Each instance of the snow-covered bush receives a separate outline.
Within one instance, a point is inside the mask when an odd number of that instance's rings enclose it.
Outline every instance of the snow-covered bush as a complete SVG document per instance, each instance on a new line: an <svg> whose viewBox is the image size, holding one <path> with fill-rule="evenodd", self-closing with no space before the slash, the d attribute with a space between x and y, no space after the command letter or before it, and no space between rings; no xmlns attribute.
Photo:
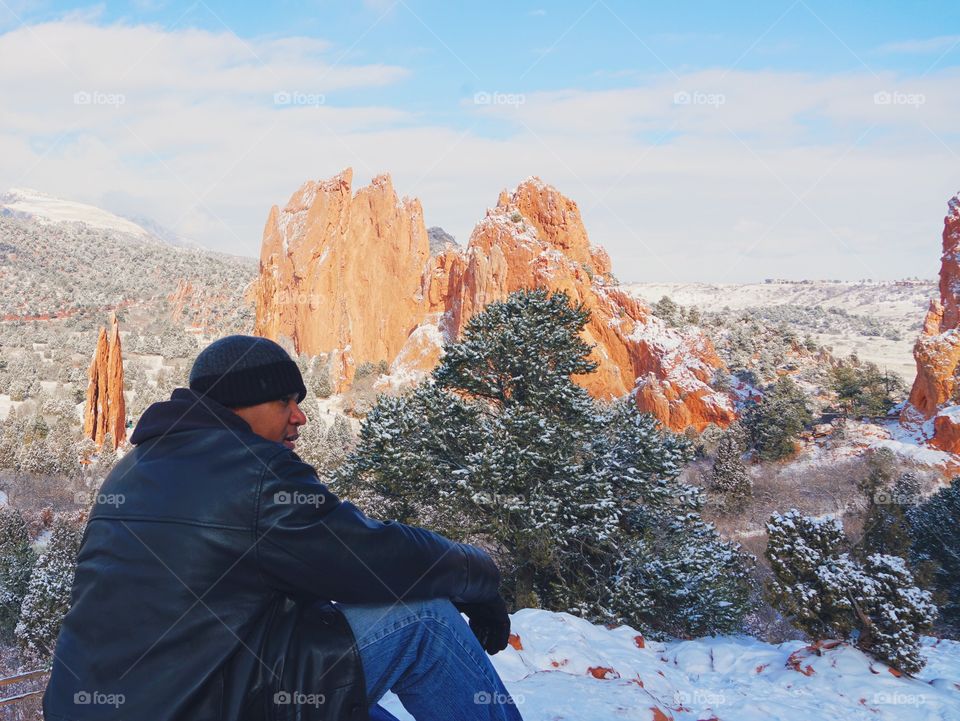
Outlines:
<svg viewBox="0 0 960 721"><path fill-rule="evenodd" d="M26 657L37 662L47 662L51 656L64 617L70 605L70 598L77 558L82 538L82 528L77 520L60 516L54 523L48 545L35 564L21 608L20 618L15 630L17 644Z"/></svg>
<svg viewBox="0 0 960 721"><path fill-rule="evenodd" d="M942 488L921 504L911 506L906 513L912 539L911 558L925 579L929 576L931 589L940 609L941 621L953 635L960 633L960 521L960 477L955 477L948 487Z"/></svg>
<svg viewBox="0 0 960 721"><path fill-rule="evenodd" d="M27 526L19 511L9 506L0 506L0 640L7 642L12 640L13 632L20 614L21 604L26 593L35 558L30 542Z"/></svg>
<svg viewBox="0 0 960 721"><path fill-rule="evenodd" d="M861 562L844 549L848 543L838 519L805 517L795 509L784 514L774 514L768 524L768 544L766 554L774 574L768 589L771 604L793 620L796 626L815 639L839 638L852 641L862 650L907 673L915 673L924 665L920 652L920 634L932 625L937 612L929 593L917 587L912 574L902 558L881 554L870 554Z"/></svg>

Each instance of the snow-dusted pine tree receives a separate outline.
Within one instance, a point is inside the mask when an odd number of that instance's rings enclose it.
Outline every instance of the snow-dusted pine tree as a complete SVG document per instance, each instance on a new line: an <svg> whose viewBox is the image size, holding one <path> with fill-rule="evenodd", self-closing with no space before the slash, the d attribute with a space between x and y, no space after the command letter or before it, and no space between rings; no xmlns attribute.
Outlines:
<svg viewBox="0 0 960 721"><path fill-rule="evenodd" d="M794 509L784 514L774 514L767 525L769 538L766 554L774 573L769 589L771 604L792 619L796 626L815 639L850 639L862 650L907 673L916 673L924 664L919 652L919 635L930 627L937 612L929 593L918 588L911 573L900 557L871 553L862 563L845 551L847 541L839 520L807 517Z"/></svg>
<svg viewBox="0 0 960 721"><path fill-rule="evenodd" d="M0 506L0 640L7 643L13 639L13 632L20 614L21 605L27 590L30 577L36 557L31 547L27 526L19 511L9 506Z"/></svg>
<svg viewBox="0 0 960 721"><path fill-rule="evenodd" d="M689 455L686 441L662 429L630 400L608 406L597 404L570 376L593 371L589 347L579 336L589 317L584 307L571 307L565 294L538 290L518 292L471 318L460 342L448 345L433 378L401 397L381 397L362 425L358 447L333 482L379 515L430 527L452 537L484 545L497 555L504 574L505 593L515 605L577 611L595 619L632 622L650 628L712 628L713 619L743 615L743 606L726 591L743 579L730 568L742 564L742 556L699 519L699 495L676 480ZM656 569L643 565L660 558L682 588L677 595L667 584L651 585ZM725 610L714 616L696 604ZM708 587L711 577L729 586Z"/></svg>
<svg viewBox="0 0 960 721"><path fill-rule="evenodd" d="M20 618L15 630L17 644L26 657L39 663L48 661L53 651L62 621L70 605L70 596L76 565L76 559L82 539L82 529L76 520L60 516L54 523L48 545L35 564L21 608Z"/></svg>
<svg viewBox="0 0 960 721"><path fill-rule="evenodd" d="M743 421L750 443L761 460L778 460L792 455L795 450L795 442L803 428L812 422L812 415L805 394L789 377L785 376L778 379L775 384L768 388L759 402L748 404L743 416Z"/></svg>
<svg viewBox="0 0 960 721"><path fill-rule="evenodd" d="M862 625L857 645L884 662L907 673L914 674L923 668L924 661L920 653L920 633L929 630L938 612L930 594L916 586L913 575L902 557L881 554L872 554L867 556L853 586L852 600Z"/></svg>
<svg viewBox="0 0 960 721"><path fill-rule="evenodd" d="M354 435L348 417L338 412L326 433L325 444L325 463L327 468L335 468L342 464L348 455L354 444Z"/></svg>
<svg viewBox="0 0 960 721"><path fill-rule="evenodd" d="M948 487L942 488L921 504L910 507L906 512L913 544L911 548L911 561L920 571L923 578L930 577L930 586L940 610L940 620L952 633L960 633L960 522L960 477L955 477Z"/></svg>
<svg viewBox="0 0 960 721"><path fill-rule="evenodd" d="M793 620L796 626L813 638L848 637L857 625L850 597L852 578L850 571L852 565L843 550L845 539L842 526L836 518L823 519L804 516L799 510L793 509L784 514L774 513L767 524L768 541L766 556L775 575L768 588L771 604Z"/></svg>
<svg viewBox="0 0 960 721"><path fill-rule="evenodd" d="M710 475L710 488L715 492L722 495L727 503L735 503L749 497L752 492L752 481L743 462L742 457L745 450L745 435L739 424L734 423L722 435L718 444L715 458Z"/></svg>

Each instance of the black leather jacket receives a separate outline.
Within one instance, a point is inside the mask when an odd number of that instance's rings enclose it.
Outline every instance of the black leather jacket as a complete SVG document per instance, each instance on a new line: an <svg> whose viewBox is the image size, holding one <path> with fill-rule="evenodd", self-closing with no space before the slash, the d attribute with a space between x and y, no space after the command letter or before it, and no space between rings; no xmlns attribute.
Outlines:
<svg viewBox="0 0 960 721"><path fill-rule="evenodd" d="M284 446L256 435L238 415L185 389L177 389L169 401L152 405L144 414L130 440L137 447L122 458L103 483L85 531L72 592L72 606L64 620L43 705L47 720L126 719L130 721L225 721L277 719L367 719L363 672L350 627L331 601L396 603L400 599L443 597L464 601L486 600L496 593L500 575L487 553L418 528L372 520L321 485L313 468Z"/></svg>

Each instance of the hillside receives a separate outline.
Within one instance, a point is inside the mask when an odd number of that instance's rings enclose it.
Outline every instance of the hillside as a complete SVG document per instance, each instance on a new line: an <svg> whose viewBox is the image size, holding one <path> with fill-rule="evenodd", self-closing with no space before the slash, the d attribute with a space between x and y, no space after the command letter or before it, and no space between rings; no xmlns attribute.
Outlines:
<svg viewBox="0 0 960 721"><path fill-rule="evenodd" d="M181 282L191 283L208 302L206 309L215 324L245 313L242 301L243 292L256 272L256 260L195 249L176 248L150 236L139 236L109 228L99 228L80 223L45 224L35 220L0 216L0 318L7 321L54 318L130 307L135 308L162 301L175 292Z"/></svg>
<svg viewBox="0 0 960 721"><path fill-rule="evenodd" d="M631 293L653 304L665 296L684 306L695 306L704 314L715 313L731 316L743 312L772 324L786 323L798 334L811 336L819 345L830 347L835 356L844 357L852 353L899 374L909 384L916 373L912 349L931 298L938 297L939 291L935 280L906 280L902 281L853 282L815 281L795 283L719 284L695 283L639 283L628 286Z"/></svg>

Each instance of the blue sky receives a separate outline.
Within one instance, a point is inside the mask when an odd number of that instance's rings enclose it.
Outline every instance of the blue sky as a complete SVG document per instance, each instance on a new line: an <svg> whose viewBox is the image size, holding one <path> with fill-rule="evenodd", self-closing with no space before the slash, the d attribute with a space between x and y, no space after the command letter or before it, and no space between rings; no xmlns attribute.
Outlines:
<svg viewBox="0 0 960 721"><path fill-rule="evenodd" d="M441 224L463 241L499 191L535 173L580 203L592 240L609 249L617 275L626 280L748 281L766 277L930 277L937 271L938 236L947 199L960 188L960 85L960 4L943 2L638 3L609 0L545 3L447 3L416 0L253 4L224 2L28 3L0 0L0 88L6 109L0 109L0 185L30 187L157 219L211 247L255 256L269 205L283 203L303 181L355 167L355 187L381 172L391 172L398 192L422 198L428 224ZM124 99L110 107L77 107L76 92ZM304 101L277 104L278 92Z"/></svg>

